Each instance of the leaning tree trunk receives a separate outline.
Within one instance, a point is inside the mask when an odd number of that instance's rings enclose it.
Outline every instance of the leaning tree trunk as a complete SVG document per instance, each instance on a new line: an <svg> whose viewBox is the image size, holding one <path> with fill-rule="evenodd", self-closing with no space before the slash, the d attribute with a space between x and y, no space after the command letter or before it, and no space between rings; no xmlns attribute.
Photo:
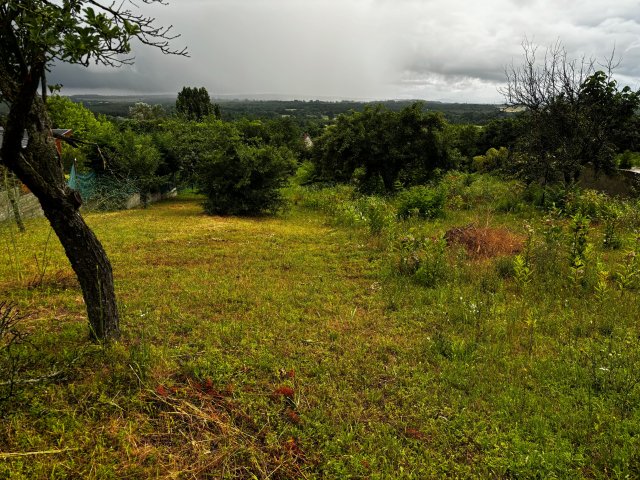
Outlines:
<svg viewBox="0 0 640 480"><path fill-rule="evenodd" d="M48 118L41 98L35 95L36 87L30 90L26 87L11 105L1 151L2 160L32 192L39 200L45 215L51 224L63 247L80 284L86 305L92 339L110 339L119 336L119 320L111 265L103 247L78 212L81 202L78 192L68 187L65 180L62 165L57 155L50 133ZM25 129L29 136L27 149L22 149L21 142Z"/></svg>
<svg viewBox="0 0 640 480"><path fill-rule="evenodd" d="M43 210L60 241L63 247L81 286L88 314L92 339L104 339L113 338L119 335L118 313L114 290L114 284L111 265L103 247L93 232L87 225L75 206L59 199L50 198L44 200L40 199Z"/></svg>

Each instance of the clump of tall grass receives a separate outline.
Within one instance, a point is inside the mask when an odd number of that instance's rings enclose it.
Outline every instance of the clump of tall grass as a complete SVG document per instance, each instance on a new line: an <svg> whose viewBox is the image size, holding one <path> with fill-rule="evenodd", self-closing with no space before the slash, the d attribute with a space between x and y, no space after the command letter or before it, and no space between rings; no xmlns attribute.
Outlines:
<svg viewBox="0 0 640 480"><path fill-rule="evenodd" d="M448 268L446 256L446 241L442 238L432 238L424 236L414 236L409 234L399 238L397 242L392 245L392 256L396 271L401 275L412 278L415 282L425 287L430 288L437 286L440 282L446 279Z"/></svg>
<svg viewBox="0 0 640 480"><path fill-rule="evenodd" d="M304 187L293 187L290 194L293 198L293 203L309 209L321 212L329 217L336 216L339 211L345 208L344 206L352 202L356 195L354 188L347 185L341 185L329 186L316 184Z"/></svg>
<svg viewBox="0 0 640 480"><path fill-rule="evenodd" d="M381 235L385 229L392 226L396 220L395 207L386 197L363 195L359 194L354 187L345 185L339 186L326 187L310 186L294 193L296 203L310 209L320 211L326 214L330 223L337 226L366 228L371 235Z"/></svg>

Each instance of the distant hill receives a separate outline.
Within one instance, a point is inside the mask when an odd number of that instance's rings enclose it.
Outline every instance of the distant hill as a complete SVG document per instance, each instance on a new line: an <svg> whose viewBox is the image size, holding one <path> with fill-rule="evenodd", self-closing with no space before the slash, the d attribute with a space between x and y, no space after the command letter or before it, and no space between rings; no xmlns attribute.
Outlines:
<svg viewBox="0 0 640 480"><path fill-rule="evenodd" d="M392 110L399 110L415 102L417 100L391 100L371 102L355 101L297 100L256 100L221 98L214 98L213 101L219 104L224 119L231 120L243 117L266 119L284 117L291 117L301 122L316 120L330 120L343 113L363 110L366 105L382 104ZM170 112L174 109L176 96L162 95L140 95L118 96L86 95L74 95L70 97L73 101L83 104L94 113L117 117L127 117L130 107L137 102L161 105ZM507 117L509 113L502 110L500 105L486 104L446 103L431 101L424 101L425 110L442 112L451 123L485 124L494 119Z"/></svg>
<svg viewBox="0 0 640 480"><path fill-rule="evenodd" d="M390 100L370 102L344 100L340 101L318 100L281 100L239 99L224 97L212 99L220 106L223 119L232 120L244 117L259 119L269 119L285 117L291 117L302 123L313 121L328 121L340 114L356 111L361 111L368 105L382 104L391 110L397 111L413 103L418 100ZM176 95L130 95L124 96L102 95L71 95L70 97L74 102L81 103L96 114L102 114L113 117L126 117L129 113L129 107L138 102L161 105L170 113L175 110ZM495 119L504 118L516 113L516 110L505 108L501 105L490 104L446 103L434 101L422 101L426 110L431 111L442 112L449 122L481 125ZM5 105L0 104L0 114L6 114L8 110Z"/></svg>

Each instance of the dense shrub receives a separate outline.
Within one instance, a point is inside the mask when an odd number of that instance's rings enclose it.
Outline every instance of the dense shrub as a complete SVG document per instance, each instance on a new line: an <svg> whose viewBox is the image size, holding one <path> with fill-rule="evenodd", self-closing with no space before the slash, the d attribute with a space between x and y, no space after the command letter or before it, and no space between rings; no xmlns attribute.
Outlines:
<svg viewBox="0 0 640 480"><path fill-rule="evenodd" d="M284 186L295 167L295 160L289 149L283 147L279 148L268 146L257 147L234 143L225 151L212 152L204 156L199 163L197 182L200 191L208 196L204 206L206 212L210 214L223 214L240 215L264 213L273 213L283 206L284 200L280 190Z"/></svg>
<svg viewBox="0 0 640 480"><path fill-rule="evenodd" d="M349 227L367 227L371 235L379 235L394 223L396 219L394 205L385 198L376 196L361 196L352 186L340 185L334 187L320 188L316 185L306 188L297 202L308 208L321 211L328 215L332 224Z"/></svg>
<svg viewBox="0 0 640 480"><path fill-rule="evenodd" d="M398 216L402 218L406 218L410 216L415 216L423 218L435 218L444 216L444 209L446 197L443 190L422 186L416 186L401 192L398 196Z"/></svg>
<svg viewBox="0 0 640 480"><path fill-rule="evenodd" d="M538 183L529 184L524 190L522 198L526 202L545 211L556 209L564 210L568 196L568 193L572 190L560 184L543 186Z"/></svg>
<svg viewBox="0 0 640 480"><path fill-rule="evenodd" d="M531 184L522 193L522 200L546 211L556 211L569 217L579 214L597 222L611 222L624 224L628 228L634 228L640 224L638 213L637 202L611 197L604 193L589 189L582 189L575 187L566 187L562 185L550 185L543 187L537 184Z"/></svg>
<svg viewBox="0 0 640 480"><path fill-rule="evenodd" d="M593 220L600 221L605 221L622 215L629 204L618 199L610 197L604 193L589 189L581 190L575 189L568 193L565 201L564 210L567 215L571 216L579 213Z"/></svg>

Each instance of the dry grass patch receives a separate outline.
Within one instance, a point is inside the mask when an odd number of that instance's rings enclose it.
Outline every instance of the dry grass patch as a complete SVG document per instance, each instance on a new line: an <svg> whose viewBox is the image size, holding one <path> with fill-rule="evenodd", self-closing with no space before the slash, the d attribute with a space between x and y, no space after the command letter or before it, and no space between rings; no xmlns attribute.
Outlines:
<svg viewBox="0 0 640 480"><path fill-rule="evenodd" d="M511 255L521 251L524 241L523 237L512 232L504 227L500 228L494 227L479 227L473 224L464 226L451 228L445 233L444 237L448 246L455 245L462 246L470 257L476 259L487 259L505 255Z"/></svg>
<svg viewBox="0 0 640 480"><path fill-rule="evenodd" d="M200 478L220 475L232 478L271 478L278 479L307 477L301 467L305 464L305 455L298 441L290 436L279 436L267 425L258 423L234 398L234 388L231 384L219 390L209 378L202 381L183 377L170 386L160 385L146 395L152 411L150 421L153 426L152 432L143 436L142 442L146 448L140 449L147 457L152 450L161 459L163 474L171 478ZM300 421L294 405L283 410L283 415ZM280 396L292 397L294 392L290 389L283 393L278 390L271 396L273 401L280 401Z"/></svg>

